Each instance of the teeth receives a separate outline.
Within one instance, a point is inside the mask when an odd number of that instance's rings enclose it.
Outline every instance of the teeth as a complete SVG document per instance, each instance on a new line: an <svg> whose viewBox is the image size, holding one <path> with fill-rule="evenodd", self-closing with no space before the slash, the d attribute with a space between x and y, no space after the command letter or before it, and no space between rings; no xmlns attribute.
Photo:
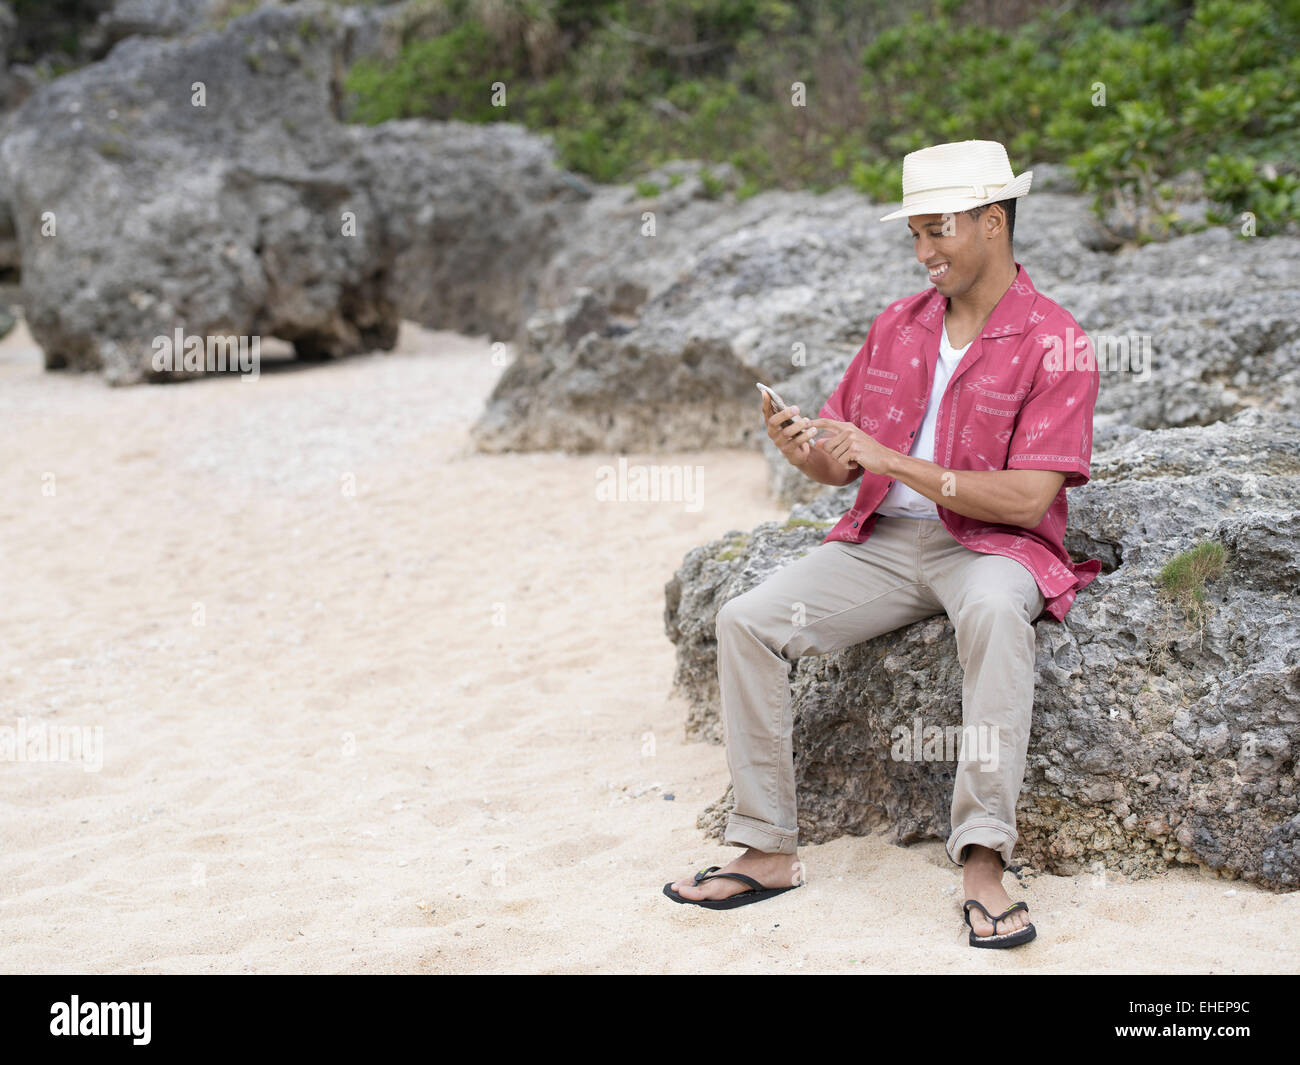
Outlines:
<svg viewBox="0 0 1300 1065"><path fill-rule="evenodd" d="M939 276L946 271L948 264L943 264L941 266L929 271L929 276L932 278Z"/></svg>

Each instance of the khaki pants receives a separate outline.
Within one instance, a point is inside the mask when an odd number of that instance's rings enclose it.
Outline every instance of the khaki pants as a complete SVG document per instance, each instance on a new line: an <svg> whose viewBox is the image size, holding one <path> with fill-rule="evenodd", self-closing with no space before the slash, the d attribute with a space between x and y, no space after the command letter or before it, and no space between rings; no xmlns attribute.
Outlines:
<svg viewBox="0 0 1300 1065"><path fill-rule="evenodd" d="M768 852L795 853L797 841L797 812L792 743L793 719L789 683L790 666L800 656L833 652L944 611L955 627L959 661L963 669L963 745L957 762L947 854L958 865L965 863L967 845L978 844L999 851L1005 869L1016 842L1015 807L1024 774L1033 700L1036 620L1045 602L1029 569L1009 557L972 551L955 540L939 520L880 515L869 539L859 544L826 542L720 608L716 623L720 693L725 743L736 803L724 833L724 842ZM983 747L970 746L979 732Z"/></svg>

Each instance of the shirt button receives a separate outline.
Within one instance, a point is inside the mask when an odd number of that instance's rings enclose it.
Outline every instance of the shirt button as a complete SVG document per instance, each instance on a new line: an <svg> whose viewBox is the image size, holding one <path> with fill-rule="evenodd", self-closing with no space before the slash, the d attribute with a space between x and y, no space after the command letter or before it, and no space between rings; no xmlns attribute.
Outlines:
<svg viewBox="0 0 1300 1065"><path fill-rule="evenodd" d="M857 528L859 523L855 521L853 524L853 528Z"/></svg>

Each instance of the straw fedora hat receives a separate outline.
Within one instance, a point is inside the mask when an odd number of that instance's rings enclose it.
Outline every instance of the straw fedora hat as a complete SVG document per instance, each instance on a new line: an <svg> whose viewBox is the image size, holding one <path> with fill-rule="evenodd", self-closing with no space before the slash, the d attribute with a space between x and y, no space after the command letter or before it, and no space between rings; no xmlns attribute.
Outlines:
<svg viewBox="0 0 1300 1065"><path fill-rule="evenodd" d="M916 214L957 213L997 201L1024 196L1029 192L1032 176L1031 170L1014 177L1005 147L996 141L968 140L931 146L908 154L904 158L902 177L903 196L901 209L881 217L882 222Z"/></svg>

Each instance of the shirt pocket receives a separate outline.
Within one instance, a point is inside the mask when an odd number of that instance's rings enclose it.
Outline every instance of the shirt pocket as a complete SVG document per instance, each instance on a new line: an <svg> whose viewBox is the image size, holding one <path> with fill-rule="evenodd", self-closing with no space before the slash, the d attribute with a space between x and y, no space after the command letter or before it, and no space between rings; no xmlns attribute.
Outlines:
<svg viewBox="0 0 1300 1065"><path fill-rule="evenodd" d="M1020 412L1027 390L1023 388L1014 392L1003 392L984 384L975 383L967 396L972 406L973 420L977 420L994 427L996 432L1013 425Z"/></svg>
<svg viewBox="0 0 1300 1065"><path fill-rule="evenodd" d="M992 386L997 383L992 377L970 385L970 394L976 403L992 408L999 413L1009 411L1014 416L1019 410L1028 392L1027 386L1019 385L1015 391L998 391Z"/></svg>
<svg viewBox="0 0 1300 1065"><path fill-rule="evenodd" d="M868 367L864 374L862 384L863 391L884 396L893 396L899 377L897 373L876 368Z"/></svg>
<svg viewBox="0 0 1300 1065"><path fill-rule="evenodd" d="M1005 469L1010 442L1020 410L1020 401L1015 395L998 393L982 388L975 388L968 394L969 416L962 430L962 442L979 464L988 469Z"/></svg>

